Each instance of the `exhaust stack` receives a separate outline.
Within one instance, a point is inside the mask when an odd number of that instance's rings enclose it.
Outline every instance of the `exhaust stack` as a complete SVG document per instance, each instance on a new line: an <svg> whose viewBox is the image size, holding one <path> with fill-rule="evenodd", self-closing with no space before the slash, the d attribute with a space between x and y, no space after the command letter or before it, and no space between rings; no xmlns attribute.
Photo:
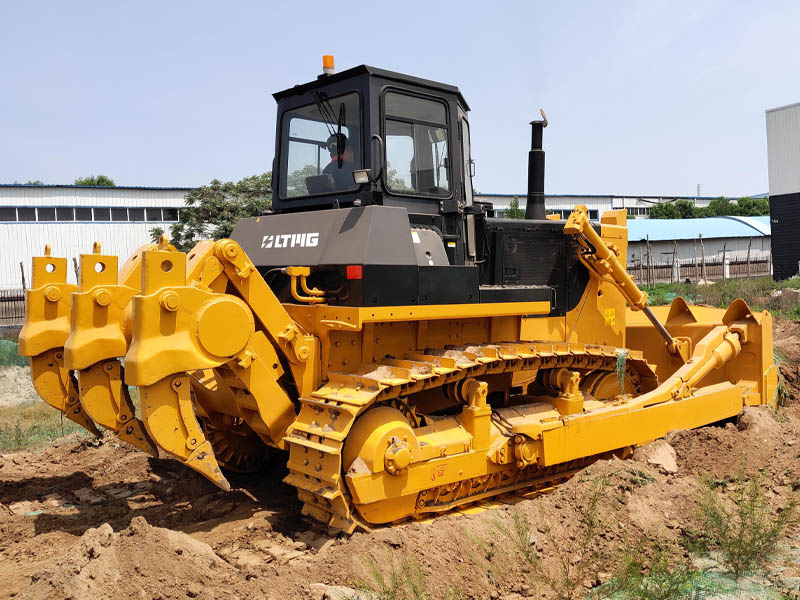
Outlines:
<svg viewBox="0 0 800 600"><path fill-rule="evenodd" d="M546 218L544 191L545 157L545 153L542 148L543 130L548 123L544 110L540 109L542 120L531 121L532 133L531 151L529 151L528 172L528 186L525 219L543 220Z"/></svg>

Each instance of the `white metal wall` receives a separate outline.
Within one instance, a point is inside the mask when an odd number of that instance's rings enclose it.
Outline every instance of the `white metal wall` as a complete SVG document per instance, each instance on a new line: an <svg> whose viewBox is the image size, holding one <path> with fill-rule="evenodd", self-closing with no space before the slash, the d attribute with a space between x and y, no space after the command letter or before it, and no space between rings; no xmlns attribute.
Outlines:
<svg viewBox="0 0 800 600"><path fill-rule="evenodd" d="M68 257L68 282L76 283L72 261L73 256L77 259L81 253L91 253L94 240L100 242L102 252L119 256L120 265L140 246L150 242L149 230L157 226L168 231L169 223L138 222L134 223L54 223L0 223L0 237L3 241L0 257L0 288L10 288L17 289L23 287L19 264L22 263L27 287L31 286L31 257L35 255L43 256L45 244L50 244L53 256Z"/></svg>
<svg viewBox="0 0 800 600"><path fill-rule="evenodd" d="M796 193L800 192L800 103L766 111L766 122L768 153L769 192L771 196Z"/></svg>
<svg viewBox="0 0 800 600"><path fill-rule="evenodd" d="M42 255L46 244L51 246L53 255L67 257L69 261L69 281L75 283L75 277L71 259L82 253L91 253L94 240L100 242L104 253L120 256L120 264L140 246L150 241L149 231L155 227L167 230L172 223L154 221L146 222L63 222L0 222L0 238L2 245L0 256L0 288L22 288L21 262L24 270L26 286L31 286L31 256ZM137 188L101 188L58 186L0 186L0 206L45 207L49 206L157 208L179 208L184 206L184 198L189 189Z"/></svg>

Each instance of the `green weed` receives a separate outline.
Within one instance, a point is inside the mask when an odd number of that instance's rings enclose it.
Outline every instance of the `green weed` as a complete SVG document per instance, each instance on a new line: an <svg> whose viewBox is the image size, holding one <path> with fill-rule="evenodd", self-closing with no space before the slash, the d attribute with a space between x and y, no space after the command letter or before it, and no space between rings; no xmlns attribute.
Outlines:
<svg viewBox="0 0 800 600"><path fill-rule="evenodd" d="M547 565L536 550L536 536L529 520L517 509L512 510L510 523L497 518L493 524L501 542L498 546L497 560L510 564L514 564L524 573L531 583L547 589L562 600L573 600L583 597L585 581L594 579L601 567L602 557L600 553L598 539L603 527L601 505L606 495L606 489L610 484L610 476L605 476L595 481L578 518L576 531L570 538L572 542L566 544L547 527L541 527L540 531L547 540L549 548Z"/></svg>
<svg viewBox="0 0 800 600"><path fill-rule="evenodd" d="M671 555L659 542L653 542L648 553L645 544L637 544L632 551L625 555L613 579L595 592L594 598L606 598L611 597L623 600L669 600L687 597L692 589L696 572L682 564L672 565ZM646 558L649 553L651 558Z"/></svg>
<svg viewBox="0 0 800 600"><path fill-rule="evenodd" d="M769 558L777 553L779 543L782 539L788 526L794 522L797 501L793 498L774 515L766 499L764 480L761 474L748 478L745 474L741 468L731 484L732 490L729 502L725 502L713 484L707 482L698 500L698 518L707 537L708 550L718 550L722 563L737 578L761 565Z"/></svg>
<svg viewBox="0 0 800 600"><path fill-rule="evenodd" d="M656 481L656 478L645 472L635 468L627 468L627 475L626 479L633 485L638 486L642 486Z"/></svg>
<svg viewBox="0 0 800 600"><path fill-rule="evenodd" d="M354 585L361 592L372 600L434 600L434 596L429 592L427 582L424 574L418 563L412 560L402 559L398 562L393 554L389 554L388 559L383 561L381 566L375 559L364 557L363 562L368 579L356 581ZM456 585L448 587L440 598L444 600L464 600L465 596L461 588Z"/></svg>
<svg viewBox="0 0 800 600"><path fill-rule="evenodd" d="M17 451L44 445L55 439L70 434L84 431L80 426L65 418L57 411L43 402L32 402L12 406L0 407L0 452Z"/></svg>

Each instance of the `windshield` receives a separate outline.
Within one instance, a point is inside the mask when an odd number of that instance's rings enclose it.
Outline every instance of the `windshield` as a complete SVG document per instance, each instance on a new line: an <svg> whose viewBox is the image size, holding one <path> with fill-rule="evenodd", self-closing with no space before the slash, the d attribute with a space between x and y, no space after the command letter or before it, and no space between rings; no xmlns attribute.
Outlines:
<svg viewBox="0 0 800 600"><path fill-rule="evenodd" d="M360 129L360 101L357 92L330 99L317 92L314 104L285 112L282 123L281 152L282 162L280 186L281 198L294 198L327 193L356 190L358 186L354 183L352 172L362 167Z"/></svg>

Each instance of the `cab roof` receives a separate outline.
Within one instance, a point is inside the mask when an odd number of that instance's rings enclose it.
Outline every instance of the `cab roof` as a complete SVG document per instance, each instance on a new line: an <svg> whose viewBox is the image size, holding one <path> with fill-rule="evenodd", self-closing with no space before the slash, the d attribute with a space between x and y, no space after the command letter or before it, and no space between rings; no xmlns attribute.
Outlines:
<svg viewBox="0 0 800 600"><path fill-rule="evenodd" d="M274 93L273 97L277 100L304 93L331 83L342 81L353 77L365 74L399 82L410 84L437 91L442 91L456 95L464 110L469 111L469 106L457 87L446 84L365 65L360 65L349 69L329 75L324 75L311 82L297 85L282 91Z"/></svg>

